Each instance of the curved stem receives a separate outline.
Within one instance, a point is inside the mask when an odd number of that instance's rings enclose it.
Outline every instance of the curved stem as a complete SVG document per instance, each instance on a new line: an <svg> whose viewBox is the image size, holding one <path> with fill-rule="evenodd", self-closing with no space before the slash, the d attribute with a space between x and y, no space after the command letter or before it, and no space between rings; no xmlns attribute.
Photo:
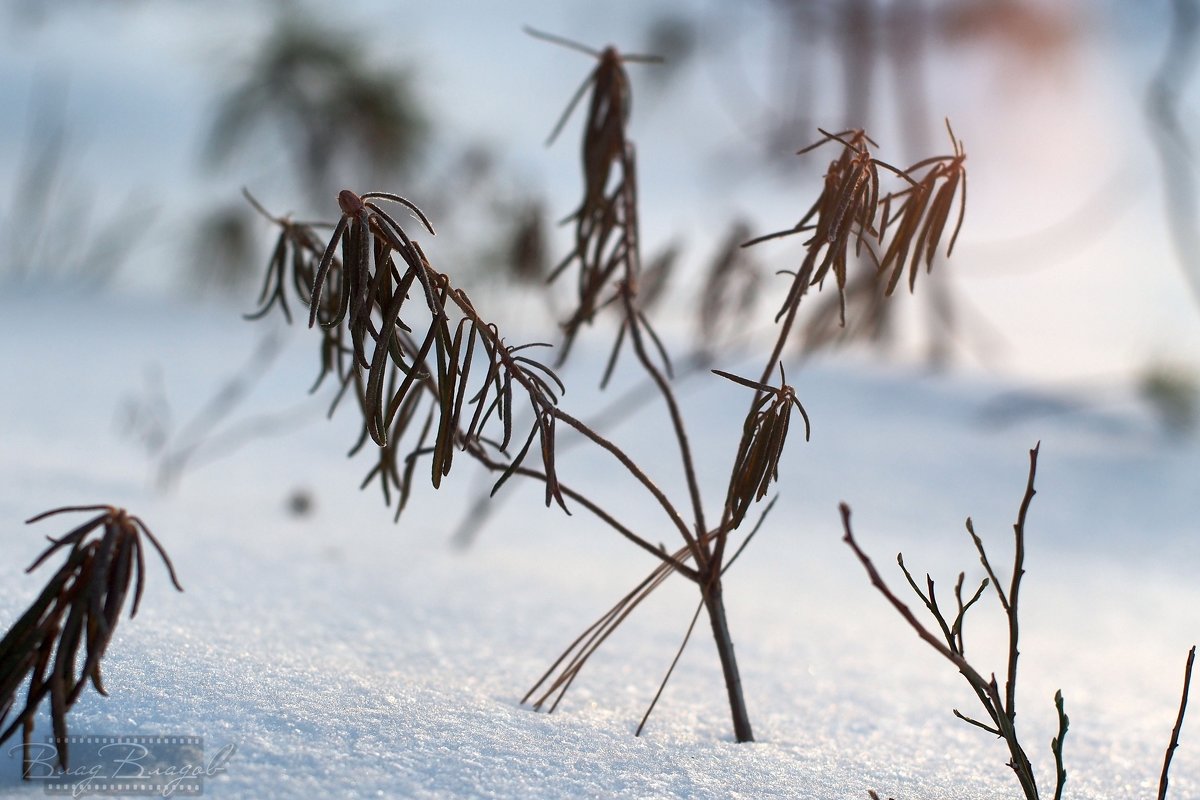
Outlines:
<svg viewBox="0 0 1200 800"><path fill-rule="evenodd" d="M631 297L626 293L623 297L629 322L630 337L636 357L657 386L669 413L680 453L683 470L695 516L696 535L684 535L700 570L708 569L708 550L699 546L696 536L702 537L706 528L699 485L685 425L676 399L669 383L649 357L646 351Z"/></svg>
<svg viewBox="0 0 1200 800"><path fill-rule="evenodd" d="M640 327L643 319L634 304L637 282L640 271L640 249L638 225L635 151L632 144L626 143L622 156L623 181L622 194L626 213L625 224L622 229L625 275L624 285L620 291L633 348L639 362L655 383L667 407L678 445L684 474L693 508L696 536L685 534L684 538L692 552L698 568L702 571L709 570L708 548L700 546L697 539L704 536L707 529L699 485L685 425L673 391L666 379L650 358L646 350Z"/></svg>
<svg viewBox="0 0 1200 800"><path fill-rule="evenodd" d="M567 497L585 508L624 537L689 579L699 582L699 575L695 569L686 565L673 556L656 546L621 523L597 504L578 492L564 485L559 484L560 491ZM491 471L495 472L507 469L510 465L490 459L485 452L468 449L468 453L480 464ZM544 482L546 478L545 473L525 467L518 467L513 473Z"/></svg>

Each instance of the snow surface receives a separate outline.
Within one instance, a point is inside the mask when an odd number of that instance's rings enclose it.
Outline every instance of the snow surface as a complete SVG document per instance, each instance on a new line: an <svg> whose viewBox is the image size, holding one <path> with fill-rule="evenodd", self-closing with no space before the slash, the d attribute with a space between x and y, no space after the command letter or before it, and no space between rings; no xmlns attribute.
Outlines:
<svg viewBox="0 0 1200 800"><path fill-rule="evenodd" d="M813 441L792 441L781 469L782 501L727 578L728 613L758 742L734 744L715 651L701 623L643 737L632 734L678 645L697 598L685 581L670 582L604 645L553 716L530 711L518 699L565 645L655 565L646 555L585 517L542 508L536 487L515 485L494 522L466 552L450 545L451 534L481 482L463 462L440 493L423 483L398 526L372 489L356 493L367 461L341 458L355 436L349 416L324 423L317 399L289 435L255 439L221 459L195 465L170 492L154 488L152 460L118 424L122 403L145 392L145 370L160 368L176 424L195 412L270 327L242 322L236 310L102 297L13 295L0 296L0 372L8 381L0 395L0 625L17 617L47 576L21 573L62 521L25 528L20 520L63 504L115 503L142 515L172 555L187 592L176 595L153 558L142 613L122 622L104 665L111 698L86 693L68 717L72 733L202 735L208 752L236 744L228 772L205 783L210 797L742 797L865 798L868 787L897 798L1016 798L1003 744L951 717L951 707L976 713L966 682L910 631L872 588L841 539L836 502L852 503L857 537L898 592L897 550L916 571L930 570L947 593L959 568L976 582L982 573L962 526L969 513L999 564L1010 564L1011 527L1025 482L1029 446L1042 441L1038 489L1029 523L1018 722L1043 786L1052 784L1053 693L1062 688L1072 722L1067 739L1068 798L1151 798L1176 710L1186 649L1200 639L1198 444L1162 436L1146 413L1118 391L1087 411L1000 423L987 410L1010 387L851 363L815 363L790 376L814 421ZM746 399L743 389L701 375L682 385L705 482L719 498ZM317 363L308 331L296 329L281 359L231 420L301 407ZM562 479L606 493L639 531L662 523L607 461L579 450L561 458ZM676 496L682 496L656 407L613 431ZM1171 772L1174 800L1200 797L1200 709L1193 709ZM1002 670L1001 619L990 605L967 623L968 650L985 670ZM568 371L566 408L587 415L598 369L584 350L582 365ZM20 759L10 740L0 761L0 797L33 797L42 789L19 781ZM297 488L312 491L316 507L305 518L287 514L286 500ZM50 734L43 714L36 736Z"/></svg>

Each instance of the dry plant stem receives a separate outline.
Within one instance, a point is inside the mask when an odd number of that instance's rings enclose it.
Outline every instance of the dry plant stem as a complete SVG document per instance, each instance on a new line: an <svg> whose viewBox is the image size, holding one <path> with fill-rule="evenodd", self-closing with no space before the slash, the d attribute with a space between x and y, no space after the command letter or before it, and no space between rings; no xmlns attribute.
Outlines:
<svg viewBox="0 0 1200 800"><path fill-rule="evenodd" d="M745 701L731 635L726 617L721 584L719 577L706 586L704 593L704 603L708 612L722 667L723 677L725 682L730 703L736 741L740 743L754 741L752 729Z"/></svg>
<svg viewBox="0 0 1200 800"><path fill-rule="evenodd" d="M685 425L673 391L669 383L647 353L642 335L640 310L635 307L636 289L640 267L640 248L636 213L632 213L623 230L625 252L624 265L624 284L619 290L634 351L640 364L655 383L667 408L678 445L684 474L694 513L695 537L685 532L683 537L691 550L698 569L704 571L708 565L708 552L697 544L697 537L703 537L706 529L700 490ZM622 187L626 208L635 211L638 207L636 192L636 165L633 158L632 145L627 143L622 158L622 167L626 175Z"/></svg>
<svg viewBox="0 0 1200 800"><path fill-rule="evenodd" d="M586 424L594 430L612 429L643 407L647 401L647 390L657 385L648 375L645 380L633 386L590 419ZM485 491L475 502L464 516L452 538L457 547L469 547L477 535L487 524L491 516L505 499L512 496L507 494L490 496ZM690 354L684 361L681 368L678 364L675 369L675 384L707 372L708 356L700 350ZM559 445L561 450L589 441L585 439L568 439Z"/></svg>
<svg viewBox="0 0 1200 800"><path fill-rule="evenodd" d="M633 299L627 294L622 298L630 320L630 336L636 356L644 369L651 377L658 389L668 410L678 445L684 473L695 516L696 536L702 537L707 529L704 518L699 485L693 460L687 432L677 400L670 385L646 352L639 326L634 320ZM684 535L685 539L700 570L708 569L709 555L706 548L701 548L694 536Z"/></svg>
<svg viewBox="0 0 1200 800"><path fill-rule="evenodd" d="M703 604L708 614L725 682L736 742L753 742L753 733L725 610L721 580L721 555L729 531L722 525L716 538L715 548L711 551L689 535L683 535L702 578L700 585ZM627 238L626 281L622 297L631 339L637 357L643 368L654 380L667 407L679 448L682 465L693 507L697 537L703 538L706 530L698 480L691 454L686 428L673 391L670 385L646 352L639 323L640 315L635 307L632 287L636 286L638 249L636 214L625 228ZM627 176L623 186L627 208L636 210L636 172L632 160L631 145L627 145L622 164Z"/></svg>
<svg viewBox="0 0 1200 800"><path fill-rule="evenodd" d="M578 210L568 218L576 222L576 248L551 275L551 280L575 260L579 261L579 305L565 325L564 357L584 321L589 323L598 310L618 299L624 318L604 377L606 383L627 332L640 367L651 377L666 407L678 449L694 517L691 531L677 524L698 573L702 604L708 612L726 684L737 741L751 741L753 737L727 622L720 579L720 553L729 528L722 526L716 535L715 550L710 550L700 489L684 421L670 383L649 354L643 334L651 336L669 370L665 353L637 304L640 258L636 169L633 146L624 133L629 101L628 80L621 65L625 59L612 46L599 52L567 40L530 31L534 35L593 55L600 63L570 103L551 135L552 142L587 87L593 88L589 110L584 126L583 153L584 195ZM583 662L577 658L558 677L568 686ZM601 304L599 297L619 269L614 296ZM670 504L655 488L646 484L666 510ZM621 453L618 457L631 473L637 469ZM600 444L595 433L575 428ZM680 517L672 507L667 513L676 521ZM586 660L593 646L589 643L581 659ZM629 609L614 619L616 624L625 617ZM605 628L596 645L612 630ZM610 193L609 182L615 182L616 189Z"/></svg>
<svg viewBox="0 0 1200 800"><path fill-rule="evenodd" d="M592 513L599 519L625 538L652 555L693 582L699 582L700 578L699 573L679 560L678 556L669 554L651 544L648 540L621 523L596 503L584 495L561 483L559 487L563 495ZM484 453L472 454L481 465L494 472L502 472L509 468L509 464L496 461L490 458ZM534 469L519 466L513 473L543 483L547 480L545 474Z"/></svg>
<svg viewBox="0 0 1200 800"><path fill-rule="evenodd" d="M1187 705L1192 673L1197 648L1193 646L1190 650L1186 661L1185 672L1180 705L1176 721L1172 731L1170 742L1166 750L1164 761L1159 783L1158 800L1165 800L1168 786L1168 775L1174 752L1177 748Z"/></svg>
<svg viewBox="0 0 1200 800"><path fill-rule="evenodd" d="M645 713L634 735L640 735L671 677L678 662L687 646L704 605L703 599L698 605L679 648L659 687ZM722 569L722 574L729 569L761 528L767 516L773 508L778 497L770 501L762 513L757 523Z"/></svg>
<svg viewBox="0 0 1200 800"><path fill-rule="evenodd" d="M554 416L612 454L633 477L639 481L656 500L686 541L694 544L695 540L692 536L688 526L674 506L658 486L616 445L580 421L555 407L551 412Z"/></svg>
<svg viewBox="0 0 1200 800"><path fill-rule="evenodd" d="M1006 739L1012 758L1011 765L1017 774L1019 782L1028 800L1038 800L1036 785L1029 770L1019 770L1013 765L1019 763L1028 764L1028 760L1015 737L1015 729L1002 713L997 715L992 709L1002 709L1003 703L995 677L987 680L971 666L963 657L946 646L918 620L906 604L894 594L883 580L867 554L859 548L853 536L850 524L850 508L843 502L840 506L845 535L843 540L849 545L867 572L871 583L901 615L925 642L954 664L979 696L987 700L984 704L997 727L993 729L972 720L964 720Z"/></svg>
<svg viewBox="0 0 1200 800"><path fill-rule="evenodd" d="M528 702L541 687L550 681L549 685L533 702L534 709L539 710L547 703L552 695L558 694L549 710L553 711L570 685L593 653L639 604L654 592L671 574L674 568L665 563L659 565L644 579L572 642L538 680L522 699L523 703ZM686 547L674 552L675 559L683 559L690 556ZM557 669L559 674L551 682L550 679ZM566 661L566 666L559 668Z"/></svg>
<svg viewBox="0 0 1200 800"><path fill-rule="evenodd" d="M704 605L702 601L697 606L680 646L655 694L635 732L635 736L640 736L646 725L664 690L690 639Z"/></svg>
<svg viewBox="0 0 1200 800"><path fill-rule="evenodd" d="M720 552L726 537L724 532L716 536L717 550L710 553L704 533L705 527L698 482L691 455L686 429L673 390L646 351L630 293L622 294L635 354L643 368L653 379L668 409L680 451L684 471L694 507L699 540L683 531L685 541L697 565L703 606L708 613L727 691L736 740L740 742L753 741L753 734L725 611L720 577L721 567Z"/></svg>
<svg viewBox="0 0 1200 800"><path fill-rule="evenodd" d="M1018 601L1021 581L1024 574L1025 525L1028 511L1033 498L1036 493L1034 486L1038 454L1041 443L1030 451L1030 467L1026 490L1019 511L1017 521L1014 525L1015 548L1014 565L1009 594L1006 603L997 582L993 583L999 597L1008 617L1009 627L1009 654L1006 685L1006 704L1005 709L1009 718L1015 718L1017 661L1019 656L1018 643L1019 632ZM988 566L981 539L972 533L972 537L980 553L981 560Z"/></svg>
<svg viewBox="0 0 1200 800"><path fill-rule="evenodd" d="M1063 746L1068 729L1069 721L1064 709L1064 700L1060 689L1055 695L1055 705L1059 721L1059 730L1057 736L1051 740L1051 749L1055 759L1056 771L1056 787L1054 800L1061 800L1062 792L1066 782L1067 776L1063 761Z"/></svg>
<svg viewBox="0 0 1200 800"><path fill-rule="evenodd" d="M562 495L572 500L589 511L619 534L692 581L700 583L699 572L680 561L679 554L671 555L620 522L599 505L581 493L559 482L558 488ZM466 451L481 465L492 472L508 472L535 480L544 485L550 480L545 473L531 468L521 466L514 469L510 463L496 461L483 450L470 441L461 443Z"/></svg>
<svg viewBox="0 0 1200 800"><path fill-rule="evenodd" d="M866 571L872 585L880 591L923 640L956 666L972 686L993 701L1001 700L994 679L985 679L958 653L951 650L919 621L908 606L891 591L878 572L869 556L861 550L854 538L850 524L851 510L847 504L843 503L839 505L844 531L843 541L850 546Z"/></svg>

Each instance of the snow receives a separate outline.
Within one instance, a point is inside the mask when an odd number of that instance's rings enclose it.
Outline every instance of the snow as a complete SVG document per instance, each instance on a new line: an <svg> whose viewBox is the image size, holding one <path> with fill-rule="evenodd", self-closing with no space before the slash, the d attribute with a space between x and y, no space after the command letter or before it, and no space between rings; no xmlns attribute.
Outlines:
<svg viewBox="0 0 1200 800"><path fill-rule="evenodd" d="M356 492L366 461L341 458L355 436L349 416L323 422L318 400L292 434L255 439L217 460L196 463L169 491L154 487L152 461L117 424L124 401L143 392L142 373L159 366L177 427L247 355L269 325L242 322L235 309L61 292L0 297L0 366L10 380L0 396L0 507L6 556L0 563L0 624L16 618L46 575L21 573L60 523L23 527L19 521L57 505L104 502L125 506L145 519L172 555L186 592L177 594L152 558L147 596L137 619L123 620L104 664L111 698L86 693L68 717L72 733L203 735L207 753L235 744L227 772L205 782L210 797L747 797L865 798L868 788L903 799L1016 797L1003 744L951 717L951 707L975 714L970 689L887 607L841 540L836 502L852 504L857 537L898 593L903 581L892 560L899 549L915 572L931 571L947 592L960 568L975 582L982 573L962 525L969 513L998 564L1010 565L1011 527L1025 482L1028 449L1041 439L1042 455L1028 537L1018 723L1044 788L1052 779L1053 693L1062 688L1072 723L1066 742L1067 798L1152 797L1177 705L1186 650L1200 638L1196 476L1200 446L1166 437L1130 398L1082 412L997 425L986 413L993 398L1017 387L849 362L818 362L789 374L814 421L813 442L792 441L782 463L779 506L726 579L728 609L757 743L734 744L714 647L701 623L642 738L632 734L679 644L697 598L684 581L669 582L600 649L554 715L534 713L519 699L565 645L655 565L649 557L585 517L542 508L537 488L519 485L470 550L454 548L450 536L480 482L462 462L439 493L423 483L398 526L373 489ZM699 375L681 389L706 483L719 495L746 397L726 381ZM316 371L309 331L289 331L284 354L231 420L295 408ZM641 530L657 524L654 512L614 476L610 462L578 451L559 465L562 478L606 492ZM678 496L656 407L613 431ZM1002 671L1001 619L990 605L967 622L968 653L987 671ZM1172 769L1172 798L1200 797L1200 755L1194 709ZM566 408L589 410L603 344L567 373ZM0 796L24 797L40 790L19 781L20 758L8 742L0 762ZM302 488L316 503L308 517L288 514L286 499ZM44 713L35 736L50 735Z"/></svg>

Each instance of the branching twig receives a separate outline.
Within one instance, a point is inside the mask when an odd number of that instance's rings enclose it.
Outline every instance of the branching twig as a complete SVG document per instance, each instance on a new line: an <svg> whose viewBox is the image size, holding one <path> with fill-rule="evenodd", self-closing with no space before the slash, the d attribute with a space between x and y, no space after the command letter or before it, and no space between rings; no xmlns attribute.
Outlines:
<svg viewBox="0 0 1200 800"><path fill-rule="evenodd" d="M1016 735L1015 719L1018 642L1018 600L1023 568L1026 520L1033 496L1039 446L1031 450L1028 482L1014 529L1016 539L1012 582L1007 593L1003 590L979 537L968 519L967 528L988 576L970 600L963 602L961 589L964 577L961 572L955 590L958 612L953 625L948 625L935 597L933 578L927 578L927 591L922 591L904 565L902 557L898 558L902 570L911 587L935 619L942 631L941 639L922 624L907 606L888 587L865 552L856 543L850 525L850 508L844 503L840 506L845 540L864 567L872 584L902 616L923 640L955 665L974 690L993 724L989 724L965 716L956 709L952 712L960 719L1005 740L1010 754L1008 765L1015 773L1026 800L1037 800L1039 796L1031 765ZM1007 680L1003 699L994 672L988 680L964 658L962 640L962 624L966 612L978 599L989 582L995 587L997 598L1008 619L1009 638ZM1061 800L1067 777L1063 756L1064 743L1069 725L1062 694L1059 690L1054 697L1059 729L1050 742L1055 764L1055 800ZM1165 800L1168 774L1173 751L1177 747L1187 701L1195 650L1194 646L1188 655L1180 709L1166 754L1160 781L1159 800Z"/></svg>
<svg viewBox="0 0 1200 800"><path fill-rule="evenodd" d="M968 521L968 528L989 577L970 601L965 603L961 600L961 588L956 589L957 614L952 625L947 622L937 603L932 578L927 578L928 593L922 592L904 565L902 556L897 558L908 582L937 622L942 634L941 639L925 627L912 612L888 587L865 552L856 544L850 525L850 508L843 503L841 509L845 540L865 568L872 583L925 641L955 665L971 686L991 721L991 725L970 718L955 710L957 717L1004 739L1010 754L1009 766L1015 773L1027 800L1037 800L1038 793L1031 765L1017 736L1015 722L1016 669L1018 653L1017 599L1023 571L1025 525L1027 513L1033 497L1039 447L1030 450L1030 465L1027 487L1014 528L1016 539L1012 582L1006 596L987 557L981 541ZM962 650L962 630L965 614L989 581L994 586L1009 623L1009 652L1005 693L1002 699L994 672L988 680L967 661ZM1057 759L1061 765L1061 749L1067 721L1059 694L1055 700L1060 714L1060 733L1052 745ZM1059 770L1059 792L1065 779L1065 771Z"/></svg>

